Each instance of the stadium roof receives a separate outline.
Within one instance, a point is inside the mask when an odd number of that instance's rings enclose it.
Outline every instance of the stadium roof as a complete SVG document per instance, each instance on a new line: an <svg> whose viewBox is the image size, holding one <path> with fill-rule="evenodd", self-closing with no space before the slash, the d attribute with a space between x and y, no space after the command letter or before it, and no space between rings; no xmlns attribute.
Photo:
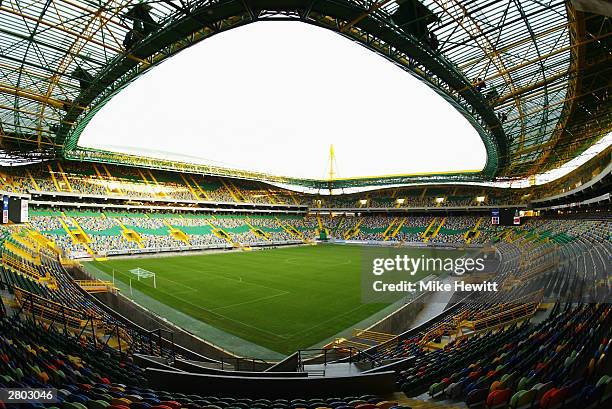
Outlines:
<svg viewBox="0 0 612 409"><path fill-rule="evenodd" d="M333 30L386 57L434 89L467 118L481 136L487 152L487 164L480 174L445 174L337 181L344 186L422 181L507 179L527 176L557 167L578 155L611 130L612 48L610 17L578 11L568 1L417 0L367 2L351 0L193 0L159 0L142 2L119 0L13 0L0 3L0 115L3 151L22 158L64 158L129 163L308 185L323 183L315 180L292 180L275 176L155 160L79 148L78 137L93 115L114 95L140 75L185 48L222 31L260 20L295 20Z"/></svg>

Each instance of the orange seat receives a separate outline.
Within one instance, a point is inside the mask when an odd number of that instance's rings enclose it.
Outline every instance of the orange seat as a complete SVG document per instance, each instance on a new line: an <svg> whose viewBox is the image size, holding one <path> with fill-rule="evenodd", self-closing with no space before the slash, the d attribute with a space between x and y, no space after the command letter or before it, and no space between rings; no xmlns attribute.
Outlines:
<svg viewBox="0 0 612 409"><path fill-rule="evenodd" d="M115 398L111 400L111 405L126 406L128 406L129 407L132 402L129 400L125 398Z"/></svg>

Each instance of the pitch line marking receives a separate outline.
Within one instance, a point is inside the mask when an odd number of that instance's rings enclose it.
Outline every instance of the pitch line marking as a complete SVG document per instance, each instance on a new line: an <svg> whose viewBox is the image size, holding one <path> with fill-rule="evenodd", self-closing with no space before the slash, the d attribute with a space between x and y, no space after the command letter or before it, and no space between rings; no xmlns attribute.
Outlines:
<svg viewBox="0 0 612 409"><path fill-rule="evenodd" d="M183 287L187 289L191 292L195 292L197 291L195 288L188 286L184 284L167 278L162 276L162 277L159 278L161 279L172 283Z"/></svg>
<svg viewBox="0 0 612 409"><path fill-rule="evenodd" d="M360 304L356 307L346 311L342 314L336 315L329 319L324 321L322 321L308 328L291 334L286 334L285 336L289 338L293 338L297 335L301 335L306 332L310 331L315 328L317 328L335 319L343 317L367 305L368 304ZM371 315L376 314L375 312Z"/></svg>
<svg viewBox="0 0 612 409"><path fill-rule="evenodd" d="M208 270L204 273L200 270L188 266L184 269L203 275L208 275L216 277L223 279L232 281L252 286L255 286L278 292L279 291L286 291L280 289L271 287L261 284L243 279L244 276L238 276L238 278L226 276L221 273L221 274L213 272L213 270ZM198 283L202 283L202 277L198 277L187 281L193 281Z"/></svg>
<svg viewBox="0 0 612 409"><path fill-rule="evenodd" d="M326 268L327 269L342 265L345 265L352 264L352 259L351 261L350 259L345 261L331 264L327 264L323 266L319 266L322 268ZM292 257L284 259L284 263L294 265L302 265L299 261L302 258L296 257ZM293 260L299 260L296 262Z"/></svg>
<svg viewBox="0 0 612 409"><path fill-rule="evenodd" d="M199 310L204 311L209 313L251 328L257 331L265 333L271 335L275 338L279 338L287 341L288 337L257 327L241 321L216 312L175 296L174 294L168 293L164 291L159 291L164 294L170 297L190 305L194 307ZM222 331L226 332L230 333L232 332L226 331L219 327L212 324L206 320L191 316L195 319L208 324ZM175 307L170 306L166 303L156 300L169 307L187 315L191 314L186 313Z"/></svg>
<svg viewBox="0 0 612 409"><path fill-rule="evenodd" d="M216 312L210 309L204 308L200 306L188 301L181 298L176 297L176 292L171 293L158 289L155 290L175 299L188 304L200 310L205 311L218 316L237 323L254 329L257 331L263 332L267 334L284 340L288 339L288 338L277 333L274 333L266 330L246 323L241 321ZM174 281L166 278L166 280L182 286L189 289L190 292L195 292L196 290L183 284ZM162 302L162 303L169 307L184 313L179 309L172 307L167 304ZM260 285L259 286L273 290L278 291L278 290ZM290 293L285 291L284 293L278 294L278 296L288 294ZM236 281L238 280L227 277L221 277L226 278L230 280ZM206 323L206 320L202 319L198 319L201 321ZM258 285L253 283L248 283L251 284ZM154 299L156 298L149 296ZM219 329L221 328L215 327Z"/></svg>
<svg viewBox="0 0 612 409"><path fill-rule="evenodd" d="M170 297L186 303L200 310L208 312L212 314L248 327L275 337L284 340L288 339L288 337L251 325L241 321L216 312L180 298L176 297L175 293L169 293L165 291L160 291L158 287L157 291L162 292ZM283 291L260 284L249 282L243 282L246 284L253 285L275 291ZM237 279L209 272L211 275L229 280L238 282ZM198 291L193 288L166 278L166 280L189 289L192 292ZM289 292L284 291L281 295L289 294ZM192 268L187 268L192 271L196 271ZM203 319L199 320L203 322L207 322ZM170 307L175 309L174 307Z"/></svg>
<svg viewBox="0 0 612 409"><path fill-rule="evenodd" d="M243 302L231 304L226 306L219 307L208 310L212 312L213 312L224 309L239 306L257 302L289 294L291 293L287 291L283 291L283 292L276 294L255 299Z"/></svg>
<svg viewBox="0 0 612 409"><path fill-rule="evenodd" d="M176 291L172 293L175 295L183 295L193 293L198 291L194 289L190 289L192 290L188 290Z"/></svg>
<svg viewBox="0 0 612 409"><path fill-rule="evenodd" d="M272 336L283 340L287 340L289 338L274 332L268 331L262 328L257 327L238 320L219 313L207 308L202 307L201 305L197 305L181 298L176 297L174 294L168 293L164 291L159 291L170 297L190 305L198 309L198 310L205 311L211 314L218 316L245 326ZM175 307L169 306L168 304L161 302L171 308L186 314L186 313ZM198 320L208 324L212 325L204 319L195 318ZM214 325L212 326L224 332L224 330Z"/></svg>

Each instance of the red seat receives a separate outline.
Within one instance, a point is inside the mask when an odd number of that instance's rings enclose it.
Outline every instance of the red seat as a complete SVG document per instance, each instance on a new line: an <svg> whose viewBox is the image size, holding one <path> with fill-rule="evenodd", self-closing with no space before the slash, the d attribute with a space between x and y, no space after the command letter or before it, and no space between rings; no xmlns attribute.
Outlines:
<svg viewBox="0 0 612 409"><path fill-rule="evenodd" d="M179 409L181 408L181 404L179 402L173 401L163 401L159 404L162 405L167 406L173 409Z"/></svg>
<svg viewBox="0 0 612 409"><path fill-rule="evenodd" d="M507 404L510 399L512 395L512 391L509 389L500 389L492 391L487 398L486 403L488 407L499 406L497 405Z"/></svg>
<svg viewBox="0 0 612 409"><path fill-rule="evenodd" d="M545 408L549 407L549 403L552 397L553 393L554 393L559 390L556 388L552 388L550 389L544 393L540 399L540 406L541 408Z"/></svg>
<svg viewBox="0 0 612 409"><path fill-rule="evenodd" d="M92 389L92 385L88 384L79 384L77 385L81 390L86 391L90 391Z"/></svg>
<svg viewBox="0 0 612 409"><path fill-rule="evenodd" d="M568 389L566 388L556 389L558 388L552 388L545 393L540 400L540 408L545 409L551 408L557 406L564 401L567 395Z"/></svg>

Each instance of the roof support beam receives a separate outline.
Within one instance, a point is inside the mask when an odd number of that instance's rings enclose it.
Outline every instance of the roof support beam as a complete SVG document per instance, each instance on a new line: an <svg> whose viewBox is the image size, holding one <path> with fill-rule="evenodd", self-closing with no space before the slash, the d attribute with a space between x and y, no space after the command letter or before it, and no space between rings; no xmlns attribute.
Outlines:
<svg viewBox="0 0 612 409"><path fill-rule="evenodd" d="M35 101L53 106L53 107L58 109L65 110L67 102L65 101L55 99L51 97L35 93L29 90L19 88L8 85L0 84L0 91L9 94L14 95Z"/></svg>

